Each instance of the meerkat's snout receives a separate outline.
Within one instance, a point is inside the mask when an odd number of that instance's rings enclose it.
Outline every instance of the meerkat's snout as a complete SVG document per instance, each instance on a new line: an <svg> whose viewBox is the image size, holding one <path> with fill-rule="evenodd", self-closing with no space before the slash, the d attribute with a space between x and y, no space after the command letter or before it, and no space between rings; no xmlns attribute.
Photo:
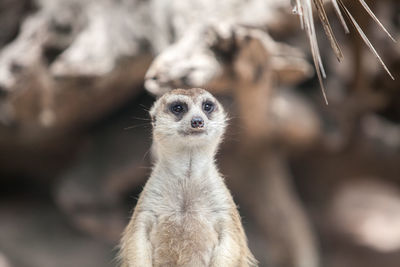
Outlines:
<svg viewBox="0 0 400 267"><path fill-rule="evenodd" d="M203 128L204 126L204 119L202 117L198 116L194 116L191 121L191 124L192 128L196 128L195 129L199 128Z"/></svg>

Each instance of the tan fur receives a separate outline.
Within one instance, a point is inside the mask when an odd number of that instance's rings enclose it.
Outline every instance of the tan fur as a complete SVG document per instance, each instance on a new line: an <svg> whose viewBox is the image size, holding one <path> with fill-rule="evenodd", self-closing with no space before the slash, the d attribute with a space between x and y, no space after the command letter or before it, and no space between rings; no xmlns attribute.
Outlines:
<svg viewBox="0 0 400 267"><path fill-rule="evenodd" d="M171 266L200 267L206 266L221 267L231 267L257 266L256 261L247 246L247 242L236 206L225 184L214 163L214 157L223 135L226 123L226 116L221 105L213 96L203 89L196 88L188 90L176 89L162 96L154 105L150 113L154 120L153 127L153 138L156 161L152 173L141 194L133 215L122 237L120 256L123 267ZM190 120L195 116L201 116L204 120L205 125L203 134L191 134ZM177 101L187 104L188 109L182 118L177 118L170 110L170 105ZM214 102L214 111L208 114L203 111L203 104L205 100Z"/></svg>

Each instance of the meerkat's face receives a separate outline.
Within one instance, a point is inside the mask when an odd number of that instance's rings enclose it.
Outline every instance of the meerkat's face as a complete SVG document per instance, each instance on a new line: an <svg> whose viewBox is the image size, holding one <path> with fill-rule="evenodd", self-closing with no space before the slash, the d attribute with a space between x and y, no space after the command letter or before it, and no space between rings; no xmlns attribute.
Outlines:
<svg viewBox="0 0 400 267"><path fill-rule="evenodd" d="M206 90L198 88L185 90L183 89L176 89L164 94L161 98L157 100L150 112L153 123L153 133L154 141L160 143L160 142L179 145L179 144L190 145L201 145L207 142L218 142L223 134L226 124L226 115L221 104Z"/></svg>

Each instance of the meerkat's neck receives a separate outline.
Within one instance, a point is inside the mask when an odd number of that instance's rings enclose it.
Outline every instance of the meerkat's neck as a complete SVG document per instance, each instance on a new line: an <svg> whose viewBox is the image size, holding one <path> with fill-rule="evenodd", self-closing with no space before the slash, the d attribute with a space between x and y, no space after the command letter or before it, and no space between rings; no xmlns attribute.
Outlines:
<svg viewBox="0 0 400 267"><path fill-rule="evenodd" d="M158 152L159 156L158 160L156 164L156 169L159 168L175 177L180 178L190 178L194 179L197 177L204 177L207 173L216 171L215 160L214 161L216 149L211 146L205 146L203 147L179 147L164 149Z"/></svg>

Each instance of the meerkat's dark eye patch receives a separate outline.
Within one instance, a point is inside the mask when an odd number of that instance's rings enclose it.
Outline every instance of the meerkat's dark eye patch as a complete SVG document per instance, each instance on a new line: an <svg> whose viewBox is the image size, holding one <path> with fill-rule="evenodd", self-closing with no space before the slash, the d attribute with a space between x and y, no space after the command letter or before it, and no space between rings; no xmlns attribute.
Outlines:
<svg viewBox="0 0 400 267"><path fill-rule="evenodd" d="M203 101L203 109L206 113L210 113L214 111L215 107L215 104L213 102L209 101L205 101L204 103Z"/></svg>
<svg viewBox="0 0 400 267"><path fill-rule="evenodd" d="M188 111L188 107L186 103L177 101L178 102L174 102L169 105L169 108L172 113L176 115L180 115Z"/></svg>

